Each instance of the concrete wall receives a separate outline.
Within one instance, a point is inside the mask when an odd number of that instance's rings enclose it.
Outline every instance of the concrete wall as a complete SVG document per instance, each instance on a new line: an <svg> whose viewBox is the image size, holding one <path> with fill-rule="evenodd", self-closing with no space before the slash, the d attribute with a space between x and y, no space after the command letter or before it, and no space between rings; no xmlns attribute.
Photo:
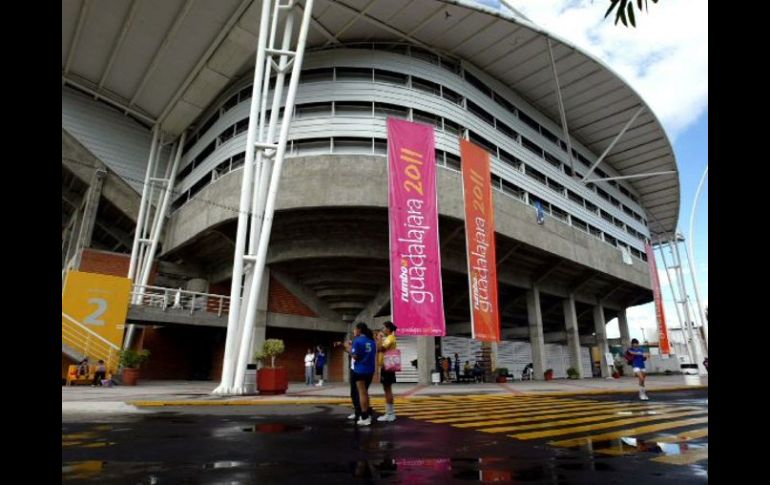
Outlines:
<svg viewBox="0 0 770 485"><path fill-rule="evenodd" d="M344 207L376 207L387 208L387 165L384 157L356 155L326 155L290 158L286 160L276 206L277 210L331 206ZM647 264L634 258L632 266L623 263L620 251L575 228L547 216L544 226L536 223L533 208L514 198L496 191L494 196L497 228L500 234L542 249L555 255L595 269L647 289L651 288ZM169 223L164 245L167 252L190 241L206 229L237 217L242 169L228 174L206 187L191 201L174 213ZM464 214L460 173L439 167L438 174L439 214L463 220ZM217 201L215 206L204 201Z"/></svg>

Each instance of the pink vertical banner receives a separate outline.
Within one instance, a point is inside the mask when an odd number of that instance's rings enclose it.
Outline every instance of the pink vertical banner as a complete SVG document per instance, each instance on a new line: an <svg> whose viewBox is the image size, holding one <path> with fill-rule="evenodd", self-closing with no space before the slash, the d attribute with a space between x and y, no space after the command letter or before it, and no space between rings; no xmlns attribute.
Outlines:
<svg viewBox="0 0 770 485"><path fill-rule="evenodd" d="M391 294L392 317L400 335L445 336L445 322L443 306L440 253L439 243L434 132L433 127L388 117L389 199Z"/></svg>

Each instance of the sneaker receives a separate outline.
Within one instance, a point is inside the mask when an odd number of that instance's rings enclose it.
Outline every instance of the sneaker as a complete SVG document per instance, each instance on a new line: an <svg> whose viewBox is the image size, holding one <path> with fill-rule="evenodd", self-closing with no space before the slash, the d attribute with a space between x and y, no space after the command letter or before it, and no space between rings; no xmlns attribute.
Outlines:
<svg viewBox="0 0 770 485"><path fill-rule="evenodd" d="M361 418L355 423L359 426L370 426L372 422L371 417L370 417L365 420Z"/></svg>
<svg viewBox="0 0 770 485"><path fill-rule="evenodd" d="M646 393L644 394L640 394L640 400L647 401L645 400L649 400L648 395L647 397Z"/></svg>
<svg viewBox="0 0 770 485"><path fill-rule="evenodd" d="M382 422L392 422L396 420L396 415L394 414L385 414L377 418L377 421Z"/></svg>
<svg viewBox="0 0 770 485"><path fill-rule="evenodd" d="M314 385L317 387L320 387L324 385L322 383L318 383Z"/></svg>
<svg viewBox="0 0 770 485"><path fill-rule="evenodd" d="M358 418L358 417L355 413L350 415L346 418L349 420L357 420Z"/></svg>

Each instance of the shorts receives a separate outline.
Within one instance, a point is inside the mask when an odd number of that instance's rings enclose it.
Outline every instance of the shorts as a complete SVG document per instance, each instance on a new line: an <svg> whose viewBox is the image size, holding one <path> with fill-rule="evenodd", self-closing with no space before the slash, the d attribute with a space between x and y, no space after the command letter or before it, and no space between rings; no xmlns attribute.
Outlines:
<svg viewBox="0 0 770 485"><path fill-rule="evenodd" d="M396 371L387 371L382 367L380 378L380 382L384 385L391 385L396 383Z"/></svg>
<svg viewBox="0 0 770 485"><path fill-rule="evenodd" d="M323 376L323 367L317 367L316 366L315 371L316 376Z"/></svg>
<svg viewBox="0 0 770 485"><path fill-rule="evenodd" d="M350 380L352 384L358 381L364 381L367 389L371 383L373 378L373 374L364 374L358 373L352 370L350 374Z"/></svg>
<svg viewBox="0 0 770 485"><path fill-rule="evenodd" d="M646 369L644 367L640 368L638 367L634 367L633 370L634 374L642 373L646 373Z"/></svg>

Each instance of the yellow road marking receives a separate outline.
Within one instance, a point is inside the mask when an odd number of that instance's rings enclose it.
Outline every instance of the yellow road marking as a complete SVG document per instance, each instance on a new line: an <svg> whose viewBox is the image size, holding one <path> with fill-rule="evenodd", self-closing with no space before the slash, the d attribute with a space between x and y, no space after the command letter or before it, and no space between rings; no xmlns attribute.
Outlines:
<svg viewBox="0 0 770 485"><path fill-rule="evenodd" d="M514 434L509 436L522 440L536 439L554 436L573 434L584 432L590 432L595 430L612 428L635 423L661 420L667 418L676 418L699 414L707 414L707 410L701 409L695 411L690 411L665 415L649 416L625 419L618 420L606 423L603 423L542 431Z"/></svg>
<svg viewBox="0 0 770 485"><path fill-rule="evenodd" d="M547 402L532 404L527 403L523 406L511 403L505 404L484 405L469 407L454 407L443 409L435 409L428 407L423 407L419 409L399 408L402 413L407 413L415 417L419 417L423 415L428 415L432 417L446 416L447 417L456 416L461 414L466 416L470 413L474 413L487 410L492 411L503 409L532 410L576 407L599 403L596 401L568 401L566 402Z"/></svg>
<svg viewBox="0 0 770 485"><path fill-rule="evenodd" d="M528 423L529 420L525 418L511 420L511 424L516 423L527 423L527 424L512 426L502 426L489 428L482 426L477 430L489 433L494 433L520 431L538 429L553 428L575 424L607 421L624 417L615 413L606 413L608 414L594 415L590 416L556 420L536 423ZM685 407L676 409L663 407L665 408L651 409L656 412L655 416L665 416L669 414L687 410L695 410L700 409L695 407ZM454 425L458 427L467 427L463 425ZM496 424L492 421L491 424Z"/></svg>
<svg viewBox="0 0 770 485"><path fill-rule="evenodd" d="M684 442L708 436L708 428L700 428L698 429L690 430L671 436L652 437L644 440L645 442L664 443L677 443ZM598 449L593 451L595 453L599 453L614 456L630 455L640 451L634 448L624 447L621 442L619 447L615 448Z"/></svg>
<svg viewBox="0 0 770 485"><path fill-rule="evenodd" d="M627 428L622 430L600 434L585 436L578 438L549 442L550 445L564 447L572 447L586 445L590 443L599 442L630 436L636 436L649 433L653 433L658 431L692 425L707 423L709 418L706 417L675 421L671 421L663 423L632 428Z"/></svg>

